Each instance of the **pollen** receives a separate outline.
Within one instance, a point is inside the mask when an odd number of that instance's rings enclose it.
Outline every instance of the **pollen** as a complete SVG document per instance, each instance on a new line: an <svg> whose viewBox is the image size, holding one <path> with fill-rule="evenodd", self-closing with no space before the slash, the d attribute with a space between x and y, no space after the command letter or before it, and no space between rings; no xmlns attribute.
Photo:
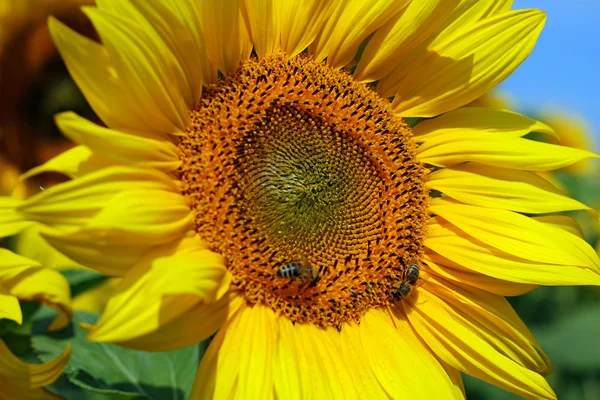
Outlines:
<svg viewBox="0 0 600 400"><path fill-rule="evenodd" d="M355 82L347 71L333 69L304 55L290 58L283 54L259 60L250 58L235 74L224 77L205 91L199 105L191 114L191 123L179 146L182 163L179 172L183 194L189 198L194 211L196 230L212 249L224 255L233 278L233 287L251 304L263 303L294 322L339 327L345 322L358 321L368 309L390 306L409 264L420 258L426 233L428 194L425 183L427 169L416 159L410 128L391 111L389 101L380 97L369 87Z"/></svg>

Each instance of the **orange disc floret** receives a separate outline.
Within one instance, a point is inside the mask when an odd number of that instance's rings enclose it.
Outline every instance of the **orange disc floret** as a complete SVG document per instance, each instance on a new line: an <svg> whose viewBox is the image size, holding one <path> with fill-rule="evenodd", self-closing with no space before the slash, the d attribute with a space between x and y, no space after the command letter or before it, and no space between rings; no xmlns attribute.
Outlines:
<svg viewBox="0 0 600 400"><path fill-rule="evenodd" d="M388 101L381 98L369 88L353 81L351 75L301 55L293 58L278 55L263 59L249 59L235 74L223 78L205 92L198 108L192 112L192 123L179 145L183 163L179 171L184 195L191 199L197 232L215 250L225 255L234 285L250 304L263 303L295 322L338 327L344 322L357 321L369 308L388 306L393 300L392 293L402 279L406 266L422 252L427 218L428 194L425 185L426 169L417 161L409 127L390 110ZM310 280L301 279L302 267L309 272Z"/></svg>

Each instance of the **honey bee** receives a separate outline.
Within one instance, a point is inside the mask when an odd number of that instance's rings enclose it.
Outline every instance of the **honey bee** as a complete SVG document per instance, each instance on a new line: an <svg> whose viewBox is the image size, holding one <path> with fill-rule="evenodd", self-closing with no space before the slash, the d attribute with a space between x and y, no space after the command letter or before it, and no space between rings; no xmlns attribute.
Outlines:
<svg viewBox="0 0 600 400"><path fill-rule="evenodd" d="M319 272L318 268L311 266L308 262L299 260L292 260L276 272L276 276L279 278L285 278L289 279L293 281L299 281L304 284L309 282L312 286L318 281L319 277Z"/></svg>
<svg viewBox="0 0 600 400"><path fill-rule="evenodd" d="M420 275L420 270L419 266L416 262L412 262L404 271L403 278L398 286L391 293L393 298L397 301L399 301L410 294L414 286L416 285Z"/></svg>

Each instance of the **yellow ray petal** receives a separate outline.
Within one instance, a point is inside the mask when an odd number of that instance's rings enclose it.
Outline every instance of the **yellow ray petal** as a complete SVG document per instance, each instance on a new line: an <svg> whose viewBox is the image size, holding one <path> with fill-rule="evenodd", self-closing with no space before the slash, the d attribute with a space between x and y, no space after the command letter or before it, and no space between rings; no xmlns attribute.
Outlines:
<svg viewBox="0 0 600 400"><path fill-rule="evenodd" d="M75 178L97 170L115 165L115 161L104 157L94 155L90 149L84 146L76 146L54 157L43 164L33 168L20 176L20 180L24 181L34 176L48 172L58 172L63 174L70 178Z"/></svg>
<svg viewBox="0 0 600 400"><path fill-rule="evenodd" d="M277 323L277 317L271 309L260 305L252 307L245 306L220 330L212 341L200 364L193 387L190 399L226 399L233 398L256 399L273 399L274 394L273 385L273 354L279 335L279 329Z"/></svg>
<svg viewBox="0 0 600 400"><path fill-rule="evenodd" d="M274 394L273 385L273 350L276 344L279 334L276 315L270 308L257 305L251 309L251 312L240 314L240 327L246 330L246 336L243 340L239 355L239 369L237 394L242 398L253 399L272 399Z"/></svg>
<svg viewBox="0 0 600 400"><path fill-rule="evenodd" d="M475 272L471 269L466 268L426 248L423 258L424 263L428 266L427 271L445 279L452 281L459 284L468 285L483 290L503 296L518 296L529 292L539 287L538 285L524 284L496 278L484 274L484 272Z"/></svg>
<svg viewBox="0 0 600 400"><path fill-rule="evenodd" d="M502 353L508 350L495 348L503 338L491 336L490 333L480 330L487 328L469 321L467 316L460 312L460 306L457 308L443 300L430 290L438 290L438 287L430 289L431 285L424 283L414 296L408 297L406 302L402 302L410 322L432 351L440 358L451 366L473 376L525 397L532 398L556 399L555 395L550 387L541 375L523 366Z"/></svg>
<svg viewBox="0 0 600 400"><path fill-rule="evenodd" d="M70 289L69 284L65 277L57 271L46 268L30 268L29 270L22 273L17 277L3 282L3 286L12 294L21 300L32 301L47 304L58 311L59 315L53 322L49 328L51 330L59 330L63 328L68 324L72 317L73 313L71 306Z"/></svg>
<svg viewBox="0 0 600 400"><path fill-rule="evenodd" d="M375 33L366 46L353 76L358 81L369 82L378 80L389 73L413 50L443 26L445 21L451 20L453 13L460 1L456 0L436 0L432 1L420 0L412 0L406 7L379 29Z"/></svg>
<svg viewBox="0 0 600 400"><path fill-rule="evenodd" d="M178 193L176 183L168 176L158 171L146 169L138 169L126 167L113 167L103 169L75 180L69 181L52 187L29 198L18 205L18 211L32 219L49 224L56 223L63 225L80 225L85 223L93 216L105 207L107 203L117 195L132 189L136 191L142 190L161 191L168 193Z"/></svg>
<svg viewBox="0 0 600 400"><path fill-rule="evenodd" d="M600 273L600 260L592 248L583 240L560 229L552 228L547 225L525 216L510 211L465 205L442 198L432 199L430 207L431 212L444 218L471 236L505 252L530 260L542 263L572 265L591 269Z"/></svg>
<svg viewBox="0 0 600 400"><path fill-rule="evenodd" d="M478 134L482 132L511 137L521 137L531 132L537 132L546 134L557 137L556 133L552 128L545 124L525 116L508 110L504 110L482 107L465 107L448 112L436 118L425 120L413 128L413 133L417 142L421 143L442 135L453 133L463 134L468 133L474 133Z"/></svg>
<svg viewBox="0 0 600 400"><path fill-rule="evenodd" d="M110 342L129 348L147 351L168 351L182 348L193 345L213 335L238 311L244 301L242 297L232 294L228 294L215 303L205 304L198 304L165 325L160 325L157 329L125 341L111 340Z"/></svg>
<svg viewBox="0 0 600 400"><path fill-rule="evenodd" d="M197 305L214 303L224 296L229 287L230 279L221 256L208 250L200 240L194 237L187 237L182 240L157 249L148 254L127 273L114 291L106 306L104 313L92 330L88 339L94 341L127 342L134 343L137 337L143 337L159 329L189 311ZM196 341L204 340L199 336Z"/></svg>
<svg viewBox="0 0 600 400"><path fill-rule="evenodd" d="M476 162L482 164L506 168L536 171L544 171L562 168L587 158L600 158L599 156L587 151L520 138L503 136L481 132L475 133L450 132L431 138L417 148L418 158L423 162L438 166L448 167L467 162Z"/></svg>
<svg viewBox="0 0 600 400"><path fill-rule="evenodd" d="M545 14L538 10L518 10L504 13L483 20L451 35L410 66L408 70L400 68L393 73L403 76L398 84L398 90L392 106L399 115L414 117L432 117L460 107L481 96L506 78L531 52L545 22Z"/></svg>
<svg viewBox="0 0 600 400"><path fill-rule="evenodd" d="M43 238L64 255L79 264L94 269L104 274L120 276L138 260L140 256L157 246L169 243L182 237L192 224L192 217L185 198L179 194L155 190L134 190L120 193L110 198L103 209L91 217L81 217L80 226L62 230L43 226L40 231Z"/></svg>
<svg viewBox="0 0 600 400"><path fill-rule="evenodd" d="M436 358L440 364L444 369L453 383L454 385L453 390L454 388L455 396L456 398L465 399L466 397L465 389L463 381L461 371L449 365L437 357Z"/></svg>
<svg viewBox="0 0 600 400"><path fill-rule="evenodd" d="M35 261L47 268L61 270L79 268L85 268L64 255L48 244L46 240L41 237L39 226L34 226L21 232L16 240L15 250L18 254Z"/></svg>
<svg viewBox="0 0 600 400"><path fill-rule="evenodd" d="M347 393L349 398L357 398L357 388L353 381L353 376L343 361L340 334L335 328L324 329L310 324L295 324L293 330L294 335L293 344L299 364L299 377L301 381L302 398L310 398L345 399Z"/></svg>
<svg viewBox="0 0 600 400"><path fill-rule="evenodd" d="M428 231L429 235L425 242L426 247L469 270L503 280L527 284L540 285L600 285L600 275L595 268L585 268L570 264L561 265L531 261L498 249L489 241L484 242L473 237L437 216L429 226ZM523 234L523 239L527 239L527 234ZM444 264L438 260L433 261Z"/></svg>
<svg viewBox="0 0 600 400"><path fill-rule="evenodd" d="M27 228L28 227L33 225L33 222L26 220L25 216L17 210L18 207L21 203L21 201L15 198L4 196L0 196L0 237L12 236Z"/></svg>
<svg viewBox="0 0 600 400"><path fill-rule="evenodd" d="M114 160L116 164L121 164L142 167L151 167L166 172L170 172L176 170L182 162L179 160L177 147L171 141L165 140L161 141L142 137L99 126L71 112L64 112L55 117L57 125L64 135L75 142L88 148L94 153Z"/></svg>
<svg viewBox="0 0 600 400"><path fill-rule="evenodd" d="M263 58L280 50L281 16L283 0L241 0L241 4L242 12L256 52L259 58Z"/></svg>
<svg viewBox="0 0 600 400"><path fill-rule="evenodd" d="M329 65L334 68L340 68L348 64L356 53L360 44L372 33L381 27L408 4L408 0L365 0L361 1L345 0L339 0L333 13L315 41L309 47L309 53L319 60L326 58Z"/></svg>
<svg viewBox="0 0 600 400"><path fill-rule="evenodd" d="M543 216L531 217L538 221L543 223L565 231L582 239L586 239L580 225L577 222L577 221L570 217L561 215L549 215L547 216Z"/></svg>
<svg viewBox="0 0 600 400"><path fill-rule="evenodd" d="M533 214L548 213L563 211L582 210L594 211L585 205L563 194L550 183L541 177L531 172L515 170L471 164L464 164L449 168L441 169L430 174L427 184L429 188L437 190L455 199L468 204L491 208L497 208Z"/></svg>
<svg viewBox="0 0 600 400"><path fill-rule="evenodd" d="M455 7L448 9L444 19L440 21L436 25L431 27L427 37L421 42L407 48L399 48L397 52L401 52L401 56L395 56L395 52L386 63L393 68L387 68L384 74L379 74L379 78L382 78L377 87L377 91L384 97L389 97L395 95L399 89L398 85L403 76L392 71L397 70L403 70L408 71L418 60L423 58L432 49L436 48L450 37L483 19L509 10L513 1L477 0L461 0L457 2L447 2ZM427 3L427 0L418 0L416 3ZM411 6L415 3L413 0Z"/></svg>
<svg viewBox="0 0 600 400"><path fill-rule="evenodd" d="M80 229L73 232L65 232L45 227L39 231L43 238L54 248L62 254L71 259L76 260L77 264L90 268L109 276L123 276L141 257L156 246L143 243L133 243L131 239L123 244L119 240L133 236L123 232L115 232L111 235L109 230L101 230ZM105 241L106 235L112 236L115 241Z"/></svg>
<svg viewBox="0 0 600 400"><path fill-rule="evenodd" d="M60 397L55 396L40 387L53 383L62 373L69 361L71 352L70 344L68 345L64 352L55 359L47 363L30 365L23 362L8 349L2 340L0 340L0 384L2 388L1 399L37 400L60 399Z"/></svg>
<svg viewBox="0 0 600 400"><path fill-rule="evenodd" d="M388 398L386 391L387 385L388 387L390 382L380 383L373 369L365 366L365 360L360 357L356 357L356 353L362 353L366 350L361 341L361 329L360 325L351 323L343 326L340 333L339 338L341 347L340 354L345 369L347 369L351 376L353 386L356 390L357 398L382 399Z"/></svg>
<svg viewBox="0 0 600 400"><path fill-rule="evenodd" d="M9 319L14 321L21 325L22 322L22 314L19 303L18 299L1 286L2 279L0 279L0 319Z"/></svg>
<svg viewBox="0 0 600 400"><path fill-rule="evenodd" d="M189 114L200 94L191 95L180 64L167 45L147 23L143 18L131 19L124 15L91 7L82 7L83 11L90 18L100 37L117 75L128 92L132 101L143 103L146 118L156 119L158 124L167 128L163 133L179 134L186 130Z"/></svg>
<svg viewBox="0 0 600 400"><path fill-rule="evenodd" d="M278 318L277 322L279 327L279 339L274 350L273 358L274 388L276 399L300 400L304 398L303 394L303 390L308 390L308 388L302 388L302 380L299 360L299 356L295 347L296 333L296 327L291 321L286 318ZM306 385L306 380L303 381Z"/></svg>
<svg viewBox="0 0 600 400"><path fill-rule="evenodd" d="M231 74L238 68L240 64L250 57L252 49L252 44L242 14L240 4L240 0L204 0L199 6L201 11L204 35L208 56L212 64L225 74Z"/></svg>
<svg viewBox="0 0 600 400"><path fill-rule="evenodd" d="M102 45L78 34L51 16L48 22L49 28L55 43L71 75L98 116L111 128L145 132L158 139L164 138L164 135L173 131L173 124L166 119L159 110L157 115L153 113L152 106L148 107L148 99L130 90L124 76L118 75L106 50Z"/></svg>
<svg viewBox="0 0 600 400"><path fill-rule="evenodd" d="M163 1L159 2L151 1L140 1L126 2L111 0L100 0L96 2L100 9L109 11L134 21L150 40L165 42L161 49L164 53L165 61L173 61L171 54L176 58L175 64L163 67L172 69L170 74L176 79L180 90L185 96L188 107L195 106L201 94L203 74L206 82L213 82L209 79L216 77L216 71L210 71L202 36L199 18L197 14L198 2L188 1Z"/></svg>
<svg viewBox="0 0 600 400"><path fill-rule="evenodd" d="M293 1L281 1L281 15L279 16L281 25L281 50L290 56L295 56L303 51L314 41L326 22L331 16L337 4L338 0L293 0Z"/></svg>
<svg viewBox="0 0 600 400"><path fill-rule="evenodd" d="M448 399L457 398L453 383L431 352L419 339L411 327L403 312L394 309L394 327L388 313L381 310L372 310L363 316L360 326L360 336L364 351L363 356L390 397L394 398L401 393L403 398L426 399Z"/></svg>
<svg viewBox="0 0 600 400"><path fill-rule="evenodd" d="M38 269L42 266L36 261L14 253L6 249L0 248L0 282L14 279L31 269Z"/></svg>
<svg viewBox="0 0 600 400"><path fill-rule="evenodd" d="M501 353L523 366L544 376L550 374L552 370L549 359L544 353L539 344L508 302L503 296L492 294L484 290L454 284L442 278L433 277L424 284L427 291L434 293L452 309L452 313L456 315L456 321L475 332Z"/></svg>

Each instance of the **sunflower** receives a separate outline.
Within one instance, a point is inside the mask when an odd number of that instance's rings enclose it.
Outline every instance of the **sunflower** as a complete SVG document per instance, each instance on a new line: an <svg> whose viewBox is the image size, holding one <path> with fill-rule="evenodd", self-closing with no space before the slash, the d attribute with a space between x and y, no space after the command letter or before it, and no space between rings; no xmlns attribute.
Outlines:
<svg viewBox="0 0 600 400"><path fill-rule="evenodd" d="M504 297L525 293L540 285L600 285L600 262L594 250L573 232L573 221L550 213L590 208L567 197L533 172L560 168L595 155L586 151L522 139L530 131L553 134L549 126L510 111L465 106L505 79L530 53L546 19L540 10L510 10L512 1L300 0L98 1L98 7L83 7L98 32L101 43L83 37L51 18L48 24L70 72L105 126L97 125L69 112L55 117L61 131L80 145L30 172L58 171L73 178L3 210L1 234L14 234L32 221L42 224L41 233L50 244L75 261L103 273L123 278L97 324L90 327L89 339L156 351L186 346L214 336L197 372L192 398L463 398L461 371L529 398L556 398L543 376L551 372L549 360Z"/></svg>
<svg viewBox="0 0 600 400"><path fill-rule="evenodd" d="M0 319L8 319L22 324L22 315L18 300L33 300L47 302L51 302L55 307L60 304L64 310L68 301L64 296L68 291L69 287L65 279L54 271L42 268L34 261L30 260L4 249L0 248ZM54 360L43 364L26 364L13 354L0 337L0 400L22 399L26 400L59 398L44 390L43 386L51 384L61 375L69 360L70 354L69 345L62 354ZM58 318L53 324L55 329L61 329L68 320Z"/></svg>
<svg viewBox="0 0 600 400"><path fill-rule="evenodd" d="M572 115L568 115L563 111L559 111L551 109L541 111L540 119L550 126L558 134L558 139L562 145L575 148L591 151L594 149L595 145L592 135L592 130L586 120L580 116ZM564 168L565 172L581 175L593 175L599 165L591 160L587 159Z"/></svg>

